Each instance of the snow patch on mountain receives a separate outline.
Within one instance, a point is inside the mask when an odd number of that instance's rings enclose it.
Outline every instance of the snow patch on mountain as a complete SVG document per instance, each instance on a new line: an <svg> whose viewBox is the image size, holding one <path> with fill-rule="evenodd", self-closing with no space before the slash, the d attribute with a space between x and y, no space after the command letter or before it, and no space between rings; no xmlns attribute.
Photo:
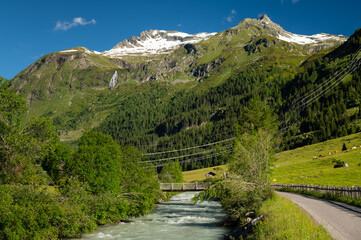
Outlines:
<svg viewBox="0 0 361 240"><path fill-rule="evenodd" d="M67 53L72 52L76 52L79 50L75 49L70 49L66 50L60 51L60 53Z"/></svg>
<svg viewBox="0 0 361 240"><path fill-rule="evenodd" d="M169 53L171 51L177 48L181 45L189 43L195 43L210 38L217 33L205 33L191 34L180 32L175 31L153 30L142 32L139 37L133 37L118 44L112 49L108 51L105 51L101 54L107 56L114 58L119 58L123 56L127 56L157 54Z"/></svg>
<svg viewBox="0 0 361 240"><path fill-rule="evenodd" d="M60 53L64 53L79 52L84 52L88 54L101 54L100 52L96 51L91 51L88 49L84 47L78 47L80 48L76 48L64 50L59 52Z"/></svg>
<svg viewBox="0 0 361 240"><path fill-rule="evenodd" d="M281 40L302 45L309 44L316 44L321 43L325 41L332 40L340 41L344 41L347 39L343 36L341 36L326 34L322 33L308 36L309 35L300 35L286 32L282 34L277 35L279 36L277 37Z"/></svg>

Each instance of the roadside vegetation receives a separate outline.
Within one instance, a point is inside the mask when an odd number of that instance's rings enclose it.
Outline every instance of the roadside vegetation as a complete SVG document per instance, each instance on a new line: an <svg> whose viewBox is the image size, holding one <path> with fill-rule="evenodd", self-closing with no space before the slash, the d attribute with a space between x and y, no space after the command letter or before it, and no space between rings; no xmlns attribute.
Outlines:
<svg viewBox="0 0 361 240"><path fill-rule="evenodd" d="M318 225L302 210L298 206L287 199L276 194L273 194L271 198L267 199L263 204L260 211L265 216L263 221L256 225L254 232L248 239L267 240L276 240L283 239L294 240L307 239L330 240L332 239L324 228Z"/></svg>
<svg viewBox="0 0 361 240"><path fill-rule="evenodd" d="M278 190L281 191L297 193L304 195L306 195L322 199L335 201L344 203L358 207L361 207L361 199L353 198L344 196L336 195L328 193L324 194L313 191L295 190L296 189L287 188L283 188Z"/></svg>

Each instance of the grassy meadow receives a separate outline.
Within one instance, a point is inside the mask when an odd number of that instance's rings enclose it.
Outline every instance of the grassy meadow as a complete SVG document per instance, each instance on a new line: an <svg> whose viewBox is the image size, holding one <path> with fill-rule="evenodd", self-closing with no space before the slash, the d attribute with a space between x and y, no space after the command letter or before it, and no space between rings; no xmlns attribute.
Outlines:
<svg viewBox="0 0 361 240"><path fill-rule="evenodd" d="M283 184L302 184L348 186L352 186L361 185L361 133L357 133L351 135L291 150L278 153L275 157L276 159L271 169L271 174L270 178L272 182ZM186 182L206 180L205 174L211 171L215 172L219 177L227 168L225 164L220 166L201 169L183 172L183 177ZM345 161L349 167L334 168L334 160ZM342 152L342 146L344 142L348 150ZM352 147L357 147L353 151Z"/></svg>
<svg viewBox="0 0 361 240"><path fill-rule="evenodd" d="M185 182L200 181L205 180L206 178L205 174L209 172L213 172L217 174L216 176L223 176L223 171L224 173L227 168L227 166L225 165L219 165L221 166L205 168L201 169L194 170L182 172L183 176Z"/></svg>
<svg viewBox="0 0 361 240"><path fill-rule="evenodd" d="M276 160L272 169L272 180L276 180L275 183L288 184L301 184L349 186L361 185L361 133L357 133L351 135L303 147L288 151L281 152L276 155ZM334 160L345 161L349 167L334 168ZM348 149L346 151L342 151L343 142ZM353 151L352 147L357 147Z"/></svg>

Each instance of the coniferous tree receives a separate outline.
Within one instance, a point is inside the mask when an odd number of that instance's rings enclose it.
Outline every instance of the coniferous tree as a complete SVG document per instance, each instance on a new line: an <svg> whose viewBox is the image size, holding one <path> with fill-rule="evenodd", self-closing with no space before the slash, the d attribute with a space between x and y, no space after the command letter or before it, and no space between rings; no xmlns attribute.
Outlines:
<svg viewBox="0 0 361 240"><path fill-rule="evenodd" d="M347 149L346 144L344 142L342 146L342 151L346 151Z"/></svg>

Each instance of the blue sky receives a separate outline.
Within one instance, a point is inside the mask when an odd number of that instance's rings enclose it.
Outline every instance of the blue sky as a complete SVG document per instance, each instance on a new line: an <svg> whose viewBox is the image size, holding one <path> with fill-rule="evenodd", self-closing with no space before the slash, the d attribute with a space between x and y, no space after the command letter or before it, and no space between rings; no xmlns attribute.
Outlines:
<svg viewBox="0 0 361 240"><path fill-rule="evenodd" d="M244 18L256 18L261 14L266 14L275 22L281 25L285 30L295 33L309 35L323 32L333 34L349 36L361 25L360 14L361 0L233 0L223 0L219 1L207 0L160 1L84 0L43 1L39 0L26 1L8 0L0 0L0 57L0 75L10 79L29 65L45 54L78 46L83 46L93 50L102 51L110 49L119 42L143 31L151 29L176 30L189 33L208 32L218 32L234 26Z"/></svg>

